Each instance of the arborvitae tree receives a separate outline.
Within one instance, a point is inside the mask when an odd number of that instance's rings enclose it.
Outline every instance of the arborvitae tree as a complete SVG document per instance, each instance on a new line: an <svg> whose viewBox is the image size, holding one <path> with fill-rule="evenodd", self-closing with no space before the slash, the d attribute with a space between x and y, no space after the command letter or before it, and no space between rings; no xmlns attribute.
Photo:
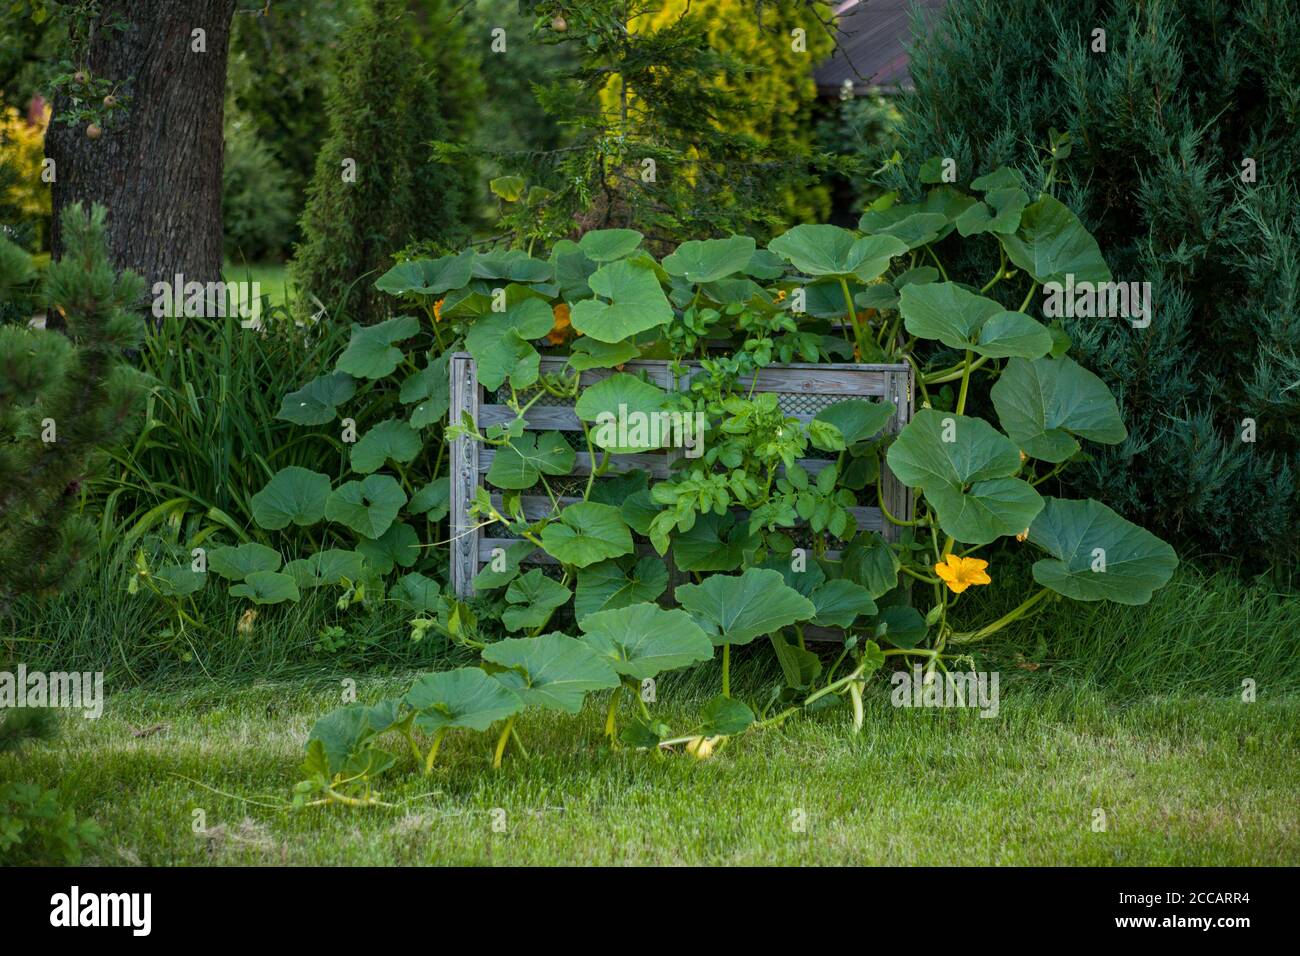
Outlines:
<svg viewBox="0 0 1300 956"><path fill-rule="evenodd" d="M370 323L383 317L392 299L373 289L374 278L393 264L393 253L413 242L437 237L451 244L468 237L464 225L473 203L466 195L467 172L438 161L429 143L467 134L472 112L459 103L451 111L460 121L456 130L442 115L452 90L439 95L440 75L464 76L463 45L455 36L460 27L446 15L437 16L437 28L421 51L425 56L412 55L420 46L403 0L366 0L363 10L341 37L334 82L326 105L331 129L322 147L301 224L304 241L299 248L293 271L300 298L313 308L341 309L348 318ZM473 99L473 88L453 92Z"/></svg>
<svg viewBox="0 0 1300 956"><path fill-rule="evenodd" d="M528 5L537 17L537 39L562 46L573 67L540 91L542 106L570 132L564 146L553 155L552 196L526 211L535 215L527 238L545 241L589 228L636 227L654 242L748 231L763 234L789 223L792 195L815 186L814 166L822 160L785 123L784 110L800 103L774 102L799 87L773 76L775 49L782 42L790 49L792 29L804 27L809 51L821 49L820 26L796 4L780 5L789 15L784 22L773 8L765 25L757 25L755 8L734 3L730 13L741 36L722 38L732 27L675 0L595 0L583 3L533 2ZM816 52L801 57L790 51L810 77ZM722 8L714 2L707 13L718 16ZM745 61L751 56L764 61L756 66Z"/></svg>
<svg viewBox="0 0 1300 956"><path fill-rule="evenodd" d="M116 273L109 261L104 208L96 205L88 216L80 205L73 205L61 217L66 253L47 271L43 296L51 313L61 315L67 333L29 327L26 323L0 325L0 614L18 594L41 595L66 586L93 547L93 527L77 513L79 487L92 473L100 449L121 439L144 395L138 372L122 359L123 351L139 343L144 321L135 309L144 292L144 280L132 273ZM12 255L0 255L0 269L17 261ZM0 290L9 283L0 275Z"/></svg>
<svg viewBox="0 0 1300 956"><path fill-rule="evenodd" d="M962 184L1005 164L1018 170L1031 194L1047 188L1075 211L1098 239L1116 281L1151 282L1154 309L1149 328L1136 328L1125 318L1066 318L1078 359L1102 376L1120 400L1131 437L1122 446L1093 449L1093 459L1066 473L1078 493L1098 496L1152 530L1204 550L1240 556L1253 563L1297 558L1300 516L1300 220L1300 9L1287 0L1223 3L1218 0L1081 0L1066 5L1039 0L952 0L931 32L919 29L910 64L917 91L902 102L907 159L892 183L906 191L928 157L952 157ZM1052 128L1068 133L1069 145L1045 153ZM986 277L997 262L974 262L962 278Z"/></svg>

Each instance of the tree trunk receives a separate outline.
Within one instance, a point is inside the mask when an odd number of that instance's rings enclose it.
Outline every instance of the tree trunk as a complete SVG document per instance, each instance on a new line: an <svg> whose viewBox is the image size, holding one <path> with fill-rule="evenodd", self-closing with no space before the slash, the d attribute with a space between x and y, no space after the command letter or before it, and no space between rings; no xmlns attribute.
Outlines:
<svg viewBox="0 0 1300 956"><path fill-rule="evenodd" d="M125 29L110 29L102 19L96 24L84 62L94 74L114 80L131 99L97 140L88 138L86 124L67 125L58 121L67 97L56 97L46 144L47 156L55 161L52 247L55 258L63 254L59 215L71 202L102 203L109 211L110 258L117 269L132 269L145 277L151 290L156 281L219 281L222 262L223 113L229 39L235 0L121 0L104 6L107 16L124 21ZM195 30L202 30L205 52L196 52Z"/></svg>

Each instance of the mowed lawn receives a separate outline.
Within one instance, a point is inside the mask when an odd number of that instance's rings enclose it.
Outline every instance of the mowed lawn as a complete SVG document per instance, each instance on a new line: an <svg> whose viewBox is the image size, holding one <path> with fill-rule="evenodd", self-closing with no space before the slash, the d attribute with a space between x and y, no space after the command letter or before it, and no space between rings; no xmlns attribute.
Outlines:
<svg viewBox="0 0 1300 956"><path fill-rule="evenodd" d="M339 683L322 678L242 687L129 691L113 696L97 722L65 714L61 738L0 759L0 775L35 780L74 795L75 808L103 825L106 838L85 862L105 864L952 864L1296 865L1300 860L1300 699L1146 699L1119 705L1094 692L1027 680L1003 687L1000 715L894 709L880 677L869 687L866 729L854 737L844 711L825 713L733 739L711 760L607 748L601 736L604 700L596 696L579 717L529 711L518 727L532 759L509 752L502 771L489 768L491 734L449 736L431 777L417 773L407 753L384 779L381 798L397 806L358 810L335 806L289 811L287 804L307 733L314 719L338 702ZM710 691L694 682L664 685L655 715L684 728ZM369 701L405 689L410 679L362 679L358 696Z"/></svg>

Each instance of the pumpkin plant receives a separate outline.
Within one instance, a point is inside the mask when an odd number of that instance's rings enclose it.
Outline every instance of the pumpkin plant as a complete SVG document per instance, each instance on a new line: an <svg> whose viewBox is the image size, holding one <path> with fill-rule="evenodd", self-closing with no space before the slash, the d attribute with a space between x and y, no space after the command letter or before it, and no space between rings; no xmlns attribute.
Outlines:
<svg viewBox="0 0 1300 956"><path fill-rule="evenodd" d="M1128 436L1115 401L1101 381L1069 357L1069 338L1030 315L1035 293L1047 283L1111 280L1096 242L1067 208L1048 193L1032 198L1010 169L975 180L972 195L940 182L936 166L926 166L927 192L915 203L887 194L868 207L854 231L831 225L797 225L761 249L747 236L690 240L658 259L634 229L605 229L557 242L544 259L524 249L489 249L400 263L376 282L407 313L354 332L333 370L287 396L281 414L308 425L331 425L350 402L370 424L346 449L346 468L333 476L293 467L276 472L254 502L259 525L315 535L319 548L294 562L241 545L211 552L211 567L251 601L291 600L306 587L335 586L409 604L415 634L435 630L479 655L478 675L425 680L397 703L389 726L429 768L446 733L500 726L492 759L498 765L530 708L576 712L591 692L611 691L605 728L612 741L653 749L710 740L842 703L860 728L865 681L891 657L917 658L932 672L969 661L967 648L1059 599L1141 604L1169 580L1178 560L1168 545L1098 502L1046 496L1047 483L1084 454L1085 443L1119 444ZM445 448L455 438L476 441L490 464L471 504L471 519L518 541L480 571L473 585L499 603L502 641L463 626L464 604L441 592L448 493ZM921 406L897 436L886 435L892 404L850 398L801 419L755 385L773 363L845 361L909 363ZM709 660L720 649L723 691L687 735L670 736L634 691L638 714L619 733L618 702L659 673ZM965 593L999 576L998 548L1019 542L1042 553L1031 569L1036 587L1011 613L958 628L951 612ZM354 787L372 775L354 751L372 746L382 720L349 718L350 750L316 757L312 794ZM469 415L447 425L449 354L455 349L474 356L479 383L507 413L485 425ZM626 456L662 451L665 435L603 427L632 413L643 419L667 414L692 423L689 450L658 480ZM730 648L767 639L783 678L762 701L730 698ZM1000 267L979 286L953 281L943 260L964 241L996 245ZM571 406L578 428L570 434L529 428L530 415L543 404ZM892 514L881 490L884 468L916 492L913 514ZM830 666L807 647L806 630L839 630L844 644ZM892 540L857 526L853 508L873 504L899 532ZM669 389L627 364L637 358L664 360L675 380Z"/></svg>

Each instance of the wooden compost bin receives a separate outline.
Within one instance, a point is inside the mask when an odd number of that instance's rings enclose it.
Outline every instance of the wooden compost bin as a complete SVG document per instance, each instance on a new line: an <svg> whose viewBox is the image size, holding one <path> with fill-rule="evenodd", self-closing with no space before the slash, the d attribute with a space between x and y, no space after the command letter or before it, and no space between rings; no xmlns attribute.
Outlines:
<svg viewBox="0 0 1300 956"><path fill-rule="evenodd" d="M888 400L897 410L884 429L895 434L911 419L913 408L913 378L910 365L854 364L792 364L768 366L759 373L755 392L776 392L781 411L806 423L822 409L849 398ZM465 436L452 441L450 487L451 581L458 596L474 594L473 580L496 548L508 548L520 539L495 536L492 528L475 528L468 511L496 452ZM515 413L479 385L475 361L468 353L455 353L450 361L450 422L458 423L467 411L479 428L512 421ZM526 412L527 430L558 431L568 436L578 452L569 480L586 479L593 467L573 405L546 394ZM651 453L610 455L610 474L642 469L655 481L669 477L671 463L683 450L668 449ZM669 361L639 360L626 363L620 370L641 375L665 390L685 389L698 364L684 363L688 371L679 384L674 381ZM881 456L881 488L890 513L905 521L912 517L912 494L890 471ZM851 508L859 529L879 532L886 540L895 540L898 531L873 504ZM525 491L521 498L526 517L536 519L552 512L552 502L541 488L535 494ZM542 357L541 374L557 374L567 365L564 357ZM802 458L800 462L813 477L834 458ZM612 369L583 371L581 385L585 388L613 373ZM564 476L550 479L563 490L557 497L562 507L580 498L563 492ZM552 557L537 549L524 563L554 564ZM500 506L500 492L493 491L493 499Z"/></svg>

